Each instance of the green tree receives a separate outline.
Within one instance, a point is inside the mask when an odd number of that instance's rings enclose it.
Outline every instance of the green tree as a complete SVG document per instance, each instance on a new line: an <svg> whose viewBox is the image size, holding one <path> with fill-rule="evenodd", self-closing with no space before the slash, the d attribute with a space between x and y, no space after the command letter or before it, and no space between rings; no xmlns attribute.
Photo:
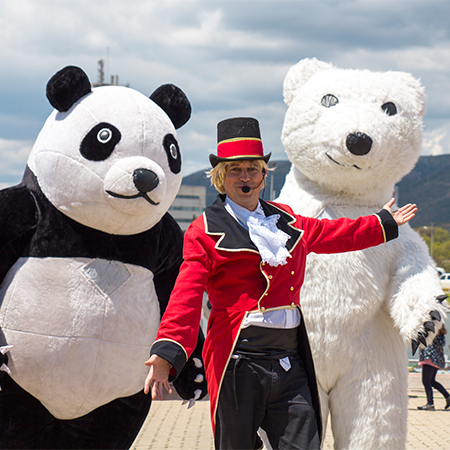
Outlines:
<svg viewBox="0 0 450 450"><path fill-rule="evenodd" d="M446 272L450 272L450 232L445 229L431 225L418 228L416 230L425 241L428 246L431 255L436 263L436 265L443 268Z"/></svg>

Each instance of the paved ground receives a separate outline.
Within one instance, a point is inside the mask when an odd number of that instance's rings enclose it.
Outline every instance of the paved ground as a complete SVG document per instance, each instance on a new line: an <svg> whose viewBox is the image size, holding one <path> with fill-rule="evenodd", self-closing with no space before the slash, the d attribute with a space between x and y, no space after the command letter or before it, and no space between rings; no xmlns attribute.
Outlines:
<svg viewBox="0 0 450 450"><path fill-rule="evenodd" d="M182 405L181 400L172 398L168 400L153 402L149 416L132 447L133 450L161 450L166 449L181 450L205 450L214 449L209 415L209 401L205 400L196 403L194 407L188 410L186 405ZM426 403L424 392L421 382L421 373L409 373L409 393L407 450L437 449L444 450L450 450L450 411L443 410L445 402L441 395L436 393L435 400L436 411L418 411L416 407ZM327 429L323 450L333 450L333 440L330 429ZM436 378L450 391L450 373L440 373Z"/></svg>

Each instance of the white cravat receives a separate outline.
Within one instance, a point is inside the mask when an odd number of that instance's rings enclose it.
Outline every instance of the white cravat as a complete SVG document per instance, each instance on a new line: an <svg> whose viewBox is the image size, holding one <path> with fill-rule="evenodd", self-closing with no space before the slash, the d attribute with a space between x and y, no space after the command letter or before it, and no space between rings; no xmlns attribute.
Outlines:
<svg viewBox="0 0 450 450"><path fill-rule="evenodd" d="M275 226L281 216L277 214L266 217L260 203L254 211L250 211L234 202L226 196L225 205L225 209L239 222L248 230L252 241L257 247L263 262L275 267L279 265L286 265L287 259L290 255L286 248L286 243L290 236Z"/></svg>
<svg viewBox="0 0 450 450"><path fill-rule="evenodd" d="M273 266L284 265L289 255L285 245L290 236L275 227L280 215L273 215L266 218L260 202L254 212L240 206L227 197L224 206L227 211L236 221L240 223L249 230L250 237L257 247L260 253L262 260ZM282 328L287 329L299 326L301 318L299 309L296 307L263 312L255 311L248 314L245 318L241 326L243 328L250 326L257 326L271 328Z"/></svg>

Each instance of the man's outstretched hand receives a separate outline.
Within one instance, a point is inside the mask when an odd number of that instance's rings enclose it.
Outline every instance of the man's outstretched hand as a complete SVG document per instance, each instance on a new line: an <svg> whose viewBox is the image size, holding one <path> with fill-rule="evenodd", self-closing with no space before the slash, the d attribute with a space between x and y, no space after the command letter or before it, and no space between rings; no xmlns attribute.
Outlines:
<svg viewBox="0 0 450 450"><path fill-rule="evenodd" d="M395 198L393 198L382 208L389 211L393 217L396 222L398 226L400 226L406 223L412 219L415 215L418 209L416 204L407 204L395 211L392 211L391 207L395 204Z"/></svg>

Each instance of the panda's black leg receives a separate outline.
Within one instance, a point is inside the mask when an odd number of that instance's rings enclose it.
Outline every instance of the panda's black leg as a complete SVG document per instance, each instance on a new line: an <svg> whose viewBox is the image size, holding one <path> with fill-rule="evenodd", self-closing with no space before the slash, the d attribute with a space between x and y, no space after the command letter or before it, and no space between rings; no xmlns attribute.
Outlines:
<svg viewBox="0 0 450 450"><path fill-rule="evenodd" d="M130 447L141 428L148 414L151 402L151 396L145 395L142 391L132 396L115 400L82 417L71 420L56 420L41 403L15 383L8 375L4 374L2 378L2 390L0 394L0 449L126 449Z"/></svg>
<svg viewBox="0 0 450 450"><path fill-rule="evenodd" d="M103 406L80 418L64 421L58 419L54 435L58 440L53 443L54 448L65 449L129 449L140 430L148 414L151 402L151 395L145 395L142 391L132 396L117 399Z"/></svg>
<svg viewBox="0 0 450 450"><path fill-rule="evenodd" d="M55 419L39 401L28 393L15 383L9 375L3 374L1 381L2 391L0 391L0 449L42 449L47 448L46 436L46 431L50 431L54 425Z"/></svg>

